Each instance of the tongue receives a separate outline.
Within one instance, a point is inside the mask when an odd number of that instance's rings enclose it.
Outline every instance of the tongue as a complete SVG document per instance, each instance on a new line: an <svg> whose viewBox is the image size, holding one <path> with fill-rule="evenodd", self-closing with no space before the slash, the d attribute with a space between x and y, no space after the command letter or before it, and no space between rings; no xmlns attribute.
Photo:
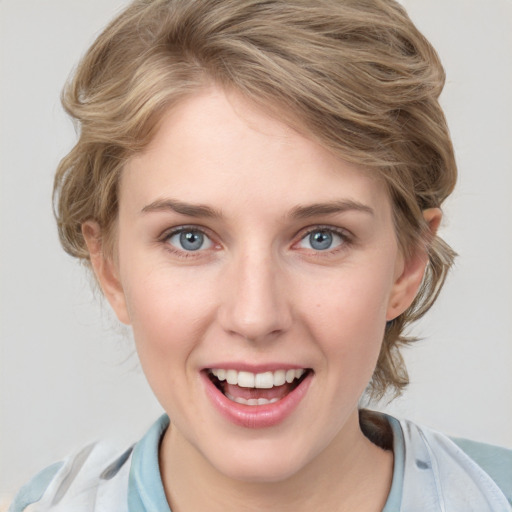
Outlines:
<svg viewBox="0 0 512 512"><path fill-rule="evenodd" d="M249 388L245 388L225 382L224 385L224 392L236 398L249 399L253 399L264 398L268 400L271 400L275 398L280 399L287 395L293 388L292 384L287 383L281 386L275 386L269 389Z"/></svg>

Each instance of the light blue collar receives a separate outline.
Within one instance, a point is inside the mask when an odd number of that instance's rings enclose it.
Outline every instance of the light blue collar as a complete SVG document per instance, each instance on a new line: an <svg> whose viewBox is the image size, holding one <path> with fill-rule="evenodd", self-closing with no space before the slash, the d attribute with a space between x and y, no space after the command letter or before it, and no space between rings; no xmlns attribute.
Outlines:
<svg viewBox="0 0 512 512"><path fill-rule="evenodd" d="M165 431L169 425L169 417L163 414L140 441L135 445L132 456L132 460L129 477L128 492L128 508L129 512L171 512L165 494L160 474L158 453L161 439Z"/></svg>

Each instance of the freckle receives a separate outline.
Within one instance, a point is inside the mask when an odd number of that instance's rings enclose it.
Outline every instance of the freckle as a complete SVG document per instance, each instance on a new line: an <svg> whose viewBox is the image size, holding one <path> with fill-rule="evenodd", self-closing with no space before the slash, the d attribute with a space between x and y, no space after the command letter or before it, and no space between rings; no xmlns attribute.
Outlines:
<svg viewBox="0 0 512 512"><path fill-rule="evenodd" d="M428 469L430 468L430 464L421 460L417 459L416 460L416 464L419 469L424 469L422 470Z"/></svg>

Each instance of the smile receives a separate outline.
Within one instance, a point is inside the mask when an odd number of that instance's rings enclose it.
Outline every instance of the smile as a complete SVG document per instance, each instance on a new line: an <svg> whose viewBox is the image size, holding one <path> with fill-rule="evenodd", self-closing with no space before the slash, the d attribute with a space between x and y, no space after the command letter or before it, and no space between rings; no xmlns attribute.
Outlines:
<svg viewBox="0 0 512 512"><path fill-rule="evenodd" d="M246 371L239 371L232 369L213 368L208 371L208 376L217 389L221 391L226 398L233 402L244 405L251 406L262 406L276 403L280 401L295 389L302 381L309 372L309 370L304 368L296 369L281 369L274 371L270 371L259 373L254 373Z"/></svg>

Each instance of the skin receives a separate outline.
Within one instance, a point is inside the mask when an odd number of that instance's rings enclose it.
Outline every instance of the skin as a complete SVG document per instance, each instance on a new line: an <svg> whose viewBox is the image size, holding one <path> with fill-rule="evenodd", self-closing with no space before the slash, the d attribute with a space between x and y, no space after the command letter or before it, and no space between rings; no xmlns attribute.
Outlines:
<svg viewBox="0 0 512 512"><path fill-rule="evenodd" d="M397 244L390 201L383 183L355 165L344 162L314 142L257 109L235 93L212 88L189 97L167 113L149 147L126 164L120 184L116 252L112 258L102 252L100 227L91 220L82 226L94 268L104 292L120 320L132 326L140 361L153 391L173 421L159 448L163 484L173 512L248 510L381 510L390 488L394 456L367 441L358 424L357 404L374 371L386 322L409 307L420 285L427 259L422 249L405 261ZM279 424L266 428L251 429L234 424L219 414L204 391L203 369L248 364L293 366L313 369L311 383L299 405ZM185 251L175 230L184 227L203 231L206 240L198 251ZM332 245L326 250L314 249L309 236L311 230L332 234ZM168 201L207 206L215 216L192 211L177 213ZM308 211L296 216L298 207L335 203L344 207L332 212ZM440 221L438 209L424 213L433 232Z"/></svg>

